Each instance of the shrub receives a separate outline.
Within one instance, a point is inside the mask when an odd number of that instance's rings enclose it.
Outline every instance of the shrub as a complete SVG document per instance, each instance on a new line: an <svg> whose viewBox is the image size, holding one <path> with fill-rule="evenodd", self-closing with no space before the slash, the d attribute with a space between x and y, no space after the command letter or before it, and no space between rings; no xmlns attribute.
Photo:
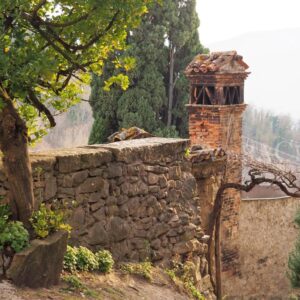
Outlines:
<svg viewBox="0 0 300 300"><path fill-rule="evenodd" d="M290 270L288 274L291 284L293 288L299 288L300 286L300 237L298 237L298 239L296 242L295 247L292 253L290 253L288 260L288 267Z"/></svg>
<svg viewBox="0 0 300 300"><path fill-rule="evenodd" d="M67 246L67 250L64 257L64 261L63 266L65 270L72 273L77 270L84 271L89 271L98 270L103 273L109 272L112 268L114 264L113 258L110 252L106 250L101 250L94 254L94 253L85 247L81 246L79 248L70 246Z"/></svg>
<svg viewBox="0 0 300 300"><path fill-rule="evenodd" d="M82 282L77 276L73 275L68 275L70 276L65 276L64 275L63 280L68 286L65 290L69 292L76 292L81 294L81 297L79 298L92 298L99 299L99 295L97 291L90 289L83 283ZM68 299L76 299L74 298L69 298L68 296ZM75 298L78 299L78 297Z"/></svg>
<svg viewBox="0 0 300 300"><path fill-rule="evenodd" d="M98 269L98 263L94 253L85 247L80 246L77 250L77 269L83 271L90 271Z"/></svg>
<svg viewBox="0 0 300 300"><path fill-rule="evenodd" d="M194 279L193 278L192 273L194 266L192 262L188 261L187 261L183 264L177 261L173 261L174 268L165 270L165 272L171 279L176 285L183 286L187 293L195 299L200 300L205 300L205 298L197 288L196 288Z"/></svg>
<svg viewBox="0 0 300 300"><path fill-rule="evenodd" d="M151 262L145 261L147 262L135 263L129 263L121 265L121 269L122 271L127 273L136 275L141 276L146 279L151 281L152 279L151 273L152 269L152 265Z"/></svg>
<svg viewBox="0 0 300 300"><path fill-rule="evenodd" d="M27 230L26 230L21 222L17 221L9 221L11 222L7 222L5 227L0 234L0 251L2 251L4 247L9 246L13 249L16 253L19 252L28 246L29 242L29 234Z"/></svg>
<svg viewBox="0 0 300 300"><path fill-rule="evenodd" d="M290 254L288 260L288 267L289 269L288 276L290 280L291 284L293 288L299 288L300 286L300 235L298 234L297 240L296 240L294 249ZM300 226L300 209L296 214L296 216L294 221L297 225L299 229Z"/></svg>
<svg viewBox="0 0 300 300"><path fill-rule="evenodd" d="M65 270L72 273L72 272L76 271L77 265L77 256L78 250L76 247L72 247L68 245L67 248L67 250L64 257L63 266L64 270Z"/></svg>
<svg viewBox="0 0 300 300"><path fill-rule="evenodd" d="M74 275L69 275L71 276L67 276L63 277L63 281L67 283L68 285L68 289L71 291L82 290L86 287L85 286L78 277Z"/></svg>
<svg viewBox="0 0 300 300"><path fill-rule="evenodd" d="M98 270L103 273L107 273L110 272L114 264L114 261L112 256L110 252L106 250L100 250L95 254L97 262L98 262Z"/></svg>
<svg viewBox="0 0 300 300"><path fill-rule="evenodd" d="M2 232L6 226L6 225L8 221L8 219L10 215L10 213L8 205L0 205L0 232Z"/></svg>
<svg viewBox="0 0 300 300"><path fill-rule="evenodd" d="M185 287L195 299L200 300L205 300L205 298L195 286L192 280L190 280L184 283L184 285Z"/></svg>
<svg viewBox="0 0 300 300"><path fill-rule="evenodd" d="M43 203L41 205L39 210L34 212L30 220L31 223L37 236L41 238L45 238L50 234L55 232L59 230L65 230L69 232L71 231L71 226L65 223L65 213L61 210L53 210L49 207L48 207Z"/></svg>
<svg viewBox="0 0 300 300"><path fill-rule="evenodd" d="M28 246L29 242L29 233L24 227L22 223L18 221L9 221L10 212L8 205L0 205L0 253L6 247L10 246L16 253L19 252Z"/></svg>
<svg viewBox="0 0 300 300"><path fill-rule="evenodd" d="M185 158L189 159L188 158L190 157L191 153L191 152L190 148L186 148L185 151L185 155L184 153Z"/></svg>

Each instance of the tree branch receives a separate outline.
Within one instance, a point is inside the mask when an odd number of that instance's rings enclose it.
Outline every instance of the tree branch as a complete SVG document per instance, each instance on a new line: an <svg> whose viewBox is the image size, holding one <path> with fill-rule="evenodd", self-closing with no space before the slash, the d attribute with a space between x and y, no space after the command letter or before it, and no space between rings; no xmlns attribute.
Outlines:
<svg viewBox="0 0 300 300"><path fill-rule="evenodd" d="M118 15L119 15L120 11L118 10L114 15L110 22L104 30L104 31L96 35L92 38L85 44L84 45L72 46L71 49L76 50L84 50L90 47L91 46L107 33L112 27L114 24L116 20Z"/></svg>
<svg viewBox="0 0 300 300"><path fill-rule="evenodd" d="M248 173L250 180L245 181L244 184L240 183L228 182L222 183L216 195L213 210L209 221L208 230L208 234L210 238L208 242L208 249L209 257L212 258L212 252L213 236L215 236L215 256L216 278L216 283L215 290L218 300L222 298L221 269L221 259L220 238L221 216L223 201L223 194L228 189L234 189L240 191L249 192L258 185L265 183L279 187L279 189L287 195L291 197L300 198L300 186L297 185L297 177L290 171L285 171L276 166L252 160L246 157L246 162L250 168ZM211 269L212 265L212 259L209 265L209 272L212 278L212 273ZM241 160L245 158L240 156L233 158Z"/></svg>
<svg viewBox="0 0 300 300"><path fill-rule="evenodd" d="M93 36L86 44L82 45L73 45L66 42L52 29L50 25L38 16L34 15L31 15L27 13L23 13L22 16L32 24L32 25L42 36L44 38L48 41L51 46L55 45L55 50L62 54L62 50L58 47L56 45L51 39L48 35L48 32L54 40L62 45L67 51L72 52L80 50L86 50L96 42L102 37L111 29L115 22L120 12L119 9L113 16L111 20L104 30L100 33ZM47 31L47 35L46 32L39 27L42 25L46 26ZM88 18L86 17L89 17L84 15L83 17ZM49 40L51 40L51 44L50 42Z"/></svg>
<svg viewBox="0 0 300 300"><path fill-rule="evenodd" d="M35 94L30 88L28 91L28 98L33 106L40 112L45 114L47 118L49 121L51 127L55 127L56 125L56 124L55 120L50 111L43 103L41 103Z"/></svg>
<svg viewBox="0 0 300 300"><path fill-rule="evenodd" d="M81 16L76 19L67 22L61 23L49 22L42 19L41 18L41 22L45 25L52 27L64 28L70 26L74 25L84 20L86 20L95 9L94 7L91 11Z"/></svg>
<svg viewBox="0 0 300 300"><path fill-rule="evenodd" d="M41 9L47 2L47 0L41 0L35 7L33 10L32 15L35 16L37 15L39 9Z"/></svg>
<svg viewBox="0 0 300 300"><path fill-rule="evenodd" d="M50 45L59 53L69 62L75 66L79 69L85 72L86 70L86 69L76 62L66 53L58 46L52 41L50 37L48 37L48 35L38 27L35 27L36 29L41 35L45 40L47 40Z"/></svg>

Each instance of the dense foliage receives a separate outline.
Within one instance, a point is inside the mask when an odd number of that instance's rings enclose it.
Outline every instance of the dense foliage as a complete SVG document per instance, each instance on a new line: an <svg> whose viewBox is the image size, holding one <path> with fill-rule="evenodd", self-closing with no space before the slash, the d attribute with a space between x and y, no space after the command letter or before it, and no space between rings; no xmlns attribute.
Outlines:
<svg viewBox="0 0 300 300"><path fill-rule="evenodd" d="M294 250L290 253L288 263L289 271L288 275L292 286L294 288L300 288L300 236L299 234L295 244ZM296 215L295 222L299 229L300 227L300 211L298 211Z"/></svg>
<svg viewBox="0 0 300 300"><path fill-rule="evenodd" d="M29 242L29 233L24 227L22 223L17 221L10 221L9 218L10 212L7 205L0 205L0 254L7 247L12 248L15 253L19 252L28 246Z"/></svg>
<svg viewBox="0 0 300 300"><path fill-rule="evenodd" d="M36 139L45 134L47 127L53 127L56 123L54 117L80 100L82 91L81 86L90 82L90 73L101 75L104 67L111 54L122 50L125 46L128 32L139 25L141 16L147 12L147 7L152 0L112 0L108 1L98 0L0 0L0 149L3 154L3 165L9 182L12 200L16 205L15 217L22 221L26 227L30 228L29 218L35 205L33 186L28 151L28 142ZM113 84L117 84L125 89L128 84L128 78L122 72L107 79L106 89ZM127 71L131 65L131 60L124 58L112 61L112 65L120 70Z"/></svg>
<svg viewBox="0 0 300 300"><path fill-rule="evenodd" d="M105 142L109 135L123 127L137 126L157 135L168 136L185 135L187 130L187 114L184 106L188 100L188 83L183 73L184 69L196 53L205 51L199 41L198 33L199 21L195 8L195 0L164 0L152 8L143 18L141 26L133 31L128 38L129 46L126 51L115 53L111 61L129 56L135 58L135 68L129 73L130 85L125 92L112 85L109 94L104 88L109 77L118 75L119 71L114 69L112 65L107 65L102 77L94 76L92 83L92 93L90 98L95 121L90 138L90 143ZM171 111L171 120L167 115Z"/></svg>
<svg viewBox="0 0 300 300"><path fill-rule="evenodd" d="M27 230L26 230L21 222L17 221L11 221L6 224L5 229L1 232L0 233L0 251L2 251L5 247L10 246L16 253L19 252L25 248L29 245L29 234Z"/></svg>
<svg viewBox="0 0 300 300"><path fill-rule="evenodd" d="M47 207L43 202L39 209L32 214L30 221L34 230L36 235L40 238L45 238L49 235L59 230L65 230L69 232L71 231L71 226L66 223L66 213L62 210L54 210L50 207Z"/></svg>
<svg viewBox="0 0 300 300"><path fill-rule="evenodd" d="M3 106L6 95L13 101L20 115L25 119L30 128L29 135L36 138L43 132L37 130L39 113L43 117L49 119L50 124L54 125L53 115L65 110L79 100L81 90L79 85L80 81L89 82L88 70L101 76L103 65L112 51L120 50L125 46L127 31L132 27L137 26L141 15L147 11L146 5L151 1L144 0L124 1L120 0L108 1L82 0L78 1L62 0L5 0L0 2L0 99ZM127 84L126 77L120 75L109 80L119 83L124 89ZM127 60L117 62L119 68L126 68Z"/></svg>
<svg viewBox="0 0 300 300"><path fill-rule="evenodd" d="M140 276L150 281L152 280L152 267L153 269L152 263L148 261L143 261L145 262L131 263L125 263L120 266L121 271L125 273L136 275Z"/></svg>
<svg viewBox="0 0 300 300"><path fill-rule="evenodd" d="M193 275L194 271L193 271L195 267L192 262L188 261L184 263L183 263L176 261L172 261L173 268L169 269L166 269L166 273L174 283L178 286L183 285L183 286L188 293L189 294L195 299L201 300L205 300L205 298L197 288L196 288L194 276Z"/></svg>
<svg viewBox="0 0 300 300"><path fill-rule="evenodd" d="M96 270L98 266L98 264L95 256L93 252L87 248L85 247L80 246L76 251L77 263L76 265L78 270L85 271L89 271Z"/></svg>
<svg viewBox="0 0 300 300"><path fill-rule="evenodd" d="M72 273L77 270L82 271L92 271L96 270L102 273L108 273L112 268L114 264L113 258L110 252L106 250L101 250L95 253L85 247L81 246L79 248L70 246L67 246L67 250L64 257L64 261L63 265L65 270Z"/></svg>
<svg viewBox="0 0 300 300"><path fill-rule="evenodd" d="M114 261L110 252L106 250L101 250L95 253L95 254L98 264L98 270L103 273L108 273L112 268L114 264Z"/></svg>
<svg viewBox="0 0 300 300"><path fill-rule="evenodd" d="M72 272L76 271L77 261L77 249L76 247L72 247L68 245L67 248L67 250L64 256L63 266L64 270L65 270L72 273Z"/></svg>

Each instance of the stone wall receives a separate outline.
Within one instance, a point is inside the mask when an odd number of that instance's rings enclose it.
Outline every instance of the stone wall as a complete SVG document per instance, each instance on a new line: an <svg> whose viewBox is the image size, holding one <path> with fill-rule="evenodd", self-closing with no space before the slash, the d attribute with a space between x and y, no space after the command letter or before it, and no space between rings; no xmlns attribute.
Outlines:
<svg viewBox="0 0 300 300"><path fill-rule="evenodd" d="M288 255L292 251L297 235L299 231L293 222L296 212L300 207L300 199L286 198L278 198L276 199L246 200L241 201L239 235L239 250L241 265L241 276L231 280L234 292L228 299L241 299L272 300L270 299L284 300L289 299L289 295L292 291L286 273L288 269L287 267Z"/></svg>
<svg viewBox="0 0 300 300"><path fill-rule="evenodd" d="M207 246L201 224L201 200L198 196L195 178L192 174L192 167L185 157L185 151L189 144L189 140L154 138L150 138L103 145L97 145L65 150L57 150L36 153L31 157L34 179L35 197L38 202L44 201L49 202L58 201L74 207L70 222L73 228L71 242L76 245L83 245L95 250L102 248L109 249L117 261L129 260L134 261L144 260L148 258L155 262L163 263L178 255L183 259L189 258L194 261L200 286L203 292L211 290L205 255L207 251ZM0 193L5 196L9 192L5 176L1 174Z"/></svg>

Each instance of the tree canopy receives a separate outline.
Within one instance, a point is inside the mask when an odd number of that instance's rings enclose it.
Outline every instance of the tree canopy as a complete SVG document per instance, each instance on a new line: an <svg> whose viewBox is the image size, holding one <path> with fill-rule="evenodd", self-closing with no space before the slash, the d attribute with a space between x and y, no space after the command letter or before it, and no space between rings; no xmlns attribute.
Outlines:
<svg viewBox="0 0 300 300"><path fill-rule="evenodd" d="M200 45L198 33L199 21L195 8L196 0L163 0L150 9L148 14L143 17L141 25L128 35L128 46L125 51L114 53L112 59L122 56L135 58L135 67L128 73L130 84L126 92L112 86L110 92L106 92L104 88L108 78L117 75L119 71L108 65L104 72L102 77L94 76L92 83L91 103L95 120L90 139L90 143L105 142L109 135L123 127L137 126L157 135L166 136L187 135L187 115L184 105L188 102L189 90L188 83L183 73L184 68L196 54L206 50Z"/></svg>
<svg viewBox="0 0 300 300"><path fill-rule="evenodd" d="M0 0L0 141L0 148L3 154L3 163L10 187L11 195L11 201L14 211L15 217L24 222L25 226L30 227L28 220L34 207L33 185L27 145L29 140L37 138L45 132L45 128L55 126L55 115L63 111L80 100L81 83L89 83L91 73L101 75L106 62L112 52L121 51L125 46L128 32L139 24L141 16L146 12L151 0L39 0ZM106 85L119 84L123 88L127 88L128 82L127 77L121 73L108 79ZM132 60L124 58L120 59L115 58L112 64L119 69L124 71L129 68ZM40 130L41 124L46 125Z"/></svg>
<svg viewBox="0 0 300 300"><path fill-rule="evenodd" d="M0 4L0 93L3 104L9 98L18 109L19 114L27 121L30 128L37 129L32 125L38 125L37 118L39 114L48 121L50 127L55 125L54 116L79 101L80 91L79 82L89 83L89 71L101 76L103 66L112 51L118 51L124 48L128 30L138 25L141 15L147 11L147 5L151 1L143 0L114 0L110 1L88 0L2 0ZM124 89L127 85L127 80L125 76L120 75L111 79L111 81L118 82ZM126 68L127 61L115 61L119 68ZM40 134L35 130L31 133Z"/></svg>

